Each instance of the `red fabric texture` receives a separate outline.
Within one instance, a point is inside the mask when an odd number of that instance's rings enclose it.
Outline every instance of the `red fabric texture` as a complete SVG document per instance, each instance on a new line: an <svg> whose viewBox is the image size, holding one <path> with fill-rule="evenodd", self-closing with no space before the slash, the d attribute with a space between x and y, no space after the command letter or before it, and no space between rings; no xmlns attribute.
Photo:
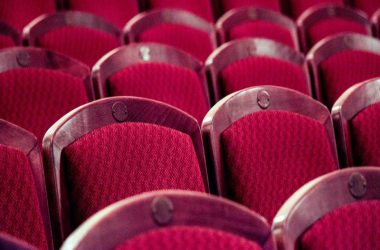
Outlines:
<svg viewBox="0 0 380 250"><path fill-rule="evenodd" d="M273 10L280 12L281 10L280 1L278 0L221 0L222 7L225 13L226 11L236 8L245 7L258 7L265 8Z"/></svg>
<svg viewBox="0 0 380 250"><path fill-rule="evenodd" d="M0 219L0 230L25 241L41 249L48 249L48 245L42 217L36 188L34 179L28 159L23 152L13 148L4 145L0 145Z"/></svg>
<svg viewBox="0 0 380 250"><path fill-rule="evenodd" d="M54 0L35 0L31 1L21 0L2 0L0 3L0 20L4 21L9 24L20 32L21 32L25 25L26 25L30 22L35 18L43 14L53 13L56 9Z"/></svg>
<svg viewBox="0 0 380 250"><path fill-rule="evenodd" d="M351 2L354 7L359 9L365 12L370 18L374 12L380 8L380 1L378 0L352 0Z"/></svg>
<svg viewBox="0 0 380 250"><path fill-rule="evenodd" d="M290 0L289 6L291 10L292 15L294 18L298 18L304 11L311 7L322 4L339 4L343 5L345 1L341 0Z"/></svg>
<svg viewBox="0 0 380 250"><path fill-rule="evenodd" d="M133 17L138 14L139 10L137 0L77 0L69 0L70 10L75 10L89 12L104 18L120 28L123 28L128 21Z"/></svg>
<svg viewBox="0 0 380 250"><path fill-rule="evenodd" d="M237 61L229 65L221 71L221 87L223 95L227 95L234 92L248 87L260 85L273 85L286 87L297 90L305 94L309 94L306 75L303 68L297 65L275 58L260 56L252 56Z"/></svg>
<svg viewBox="0 0 380 250"><path fill-rule="evenodd" d="M116 248L116 250L130 250L134 249L147 250L162 250L160 249L173 250L181 249L188 250L194 249L203 250L226 249L257 250L263 249L257 243L246 239L237 235L227 232L214 229L192 226L172 226L148 231L145 233L132 238Z"/></svg>
<svg viewBox="0 0 380 250"><path fill-rule="evenodd" d="M204 185L196 153L190 137L176 130L152 124L140 123L123 123L109 125L95 130L77 140L65 148L63 154L65 161L65 172L70 203L74 225L78 225L91 215L110 204L122 199L144 192L162 189L181 189L197 191L205 191Z"/></svg>
<svg viewBox="0 0 380 250"><path fill-rule="evenodd" d="M108 81L108 88L111 96L121 96L123 95L143 97L158 100L170 104L183 110L196 118L200 125L208 110L208 106L203 84L200 80L195 72L187 68L177 66L163 63L149 62L151 63L142 63L129 66L110 77Z"/></svg>
<svg viewBox="0 0 380 250"><path fill-rule="evenodd" d="M264 38L271 39L275 41L280 42L292 48L296 48L296 46L289 30L277 24L266 21L259 20L257 21L246 21L239 24L231 28L228 32L230 39L231 40L240 38L251 37Z"/></svg>
<svg viewBox="0 0 380 250"><path fill-rule="evenodd" d="M338 52L327 59L320 64L321 78L321 89L324 103L330 108L332 107L334 103L343 92L354 84L376 77L380 77L380 55L375 54L364 51L360 51L346 50L347 51Z"/></svg>
<svg viewBox="0 0 380 250"><path fill-rule="evenodd" d="M318 122L308 117L285 111L263 111L254 113L240 119L225 130L221 135L225 166L224 170L227 186L228 197L246 206L262 215L270 222L283 203L301 186L312 179L336 169L334 157L327 132L324 126Z"/></svg>
<svg viewBox="0 0 380 250"><path fill-rule="evenodd" d="M350 127L351 141L353 149L353 154L354 164L360 166L380 166L380 142L380 103L377 103L370 106L365 109L357 114L350 122Z"/></svg>
<svg viewBox="0 0 380 250"><path fill-rule="evenodd" d="M185 10L193 13L207 20L208 21L213 22L213 9L210 0L148 0L151 9L158 9L173 8Z"/></svg>
<svg viewBox="0 0 380 250"><path fill-rule="evenodd" d="M82 80L73 76L57 71L38 68L26 68L7 71L0 74L0 93L2 93L0 100L0 116L1 118L16 124L34 133L41 142L44 135L48 128L62 116L73 109L87 102L88 101Z"/></svg>
<svg viewBox="0 0 380 250"><path fill-rule="evenodd" d="M5 36L1 34L0 35L0 49L11 47L15 46L15 44L13 40L10 36Z"/></svg>
<svg viewBox="0 0 380 250"><path fill-rule="evenodd" d="M44 34L38 39L39 46L45 48L53 50L65 54L81 61L92 67L104 54L120 45L120 40L111 34L98 30L84 27L72 26L64 26L66 27L57 28Z"/></svg>
<svg viewBox="0 0 380 250"><path fill-rule="evenodd" d="M336 17L321 19L307 30L308 43L310 48L319 41L326 37L333 35L337 35L337 34L345 32L358 33L366 35L368 34L365 27L361 24L357 22L351 20Z"/></svg>
<svg viewBox="0 0 380 250"><path fill-rule="evenodd" d="M367 250L380 249L380 201L376 200L371 200L369 201L360 201L343 206L325 215L312 225L300 238L298 249L307 250L328 249L341 250L354 249Z"/></svg>
<svg viewBox="0 0 380 250"><path fill-rule="evenodd" d="M156 42L165 44L170 45L183 50L191 54L203 62L213 50L211 40L209 34L200 30L190 27L178 24L167 24L160 24L150 28L141 33L138 40L141 42Z"/></svg>

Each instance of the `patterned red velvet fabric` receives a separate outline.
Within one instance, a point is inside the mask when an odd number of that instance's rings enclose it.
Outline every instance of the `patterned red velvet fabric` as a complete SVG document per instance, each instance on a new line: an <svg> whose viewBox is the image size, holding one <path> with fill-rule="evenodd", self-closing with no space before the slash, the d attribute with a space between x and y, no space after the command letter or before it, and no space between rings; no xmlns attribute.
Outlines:
<svg viewBox="0 0 380 250"><path fill-rule="evenodd" d="M164 189L181 189L197 191L205 191L204 185L196 153L190 137L176 130L152 124L140 123L123 123L109 125L95 130L80 138L64 149L63 156L65 160L65 172L73 221L76 226L93 214L108 205L117 201L143 192Z"/></svg>
<svg viewBox="0 0 380 250"><path fill-rule="evenodd" d="M92 67L97 61L102 56L109 51L119 46L121 41L110 33L84 27L72 26L64 26L66 27L57 28L41 36L38 43L40 47L50 49L65 54L81 61Z"/></svg>
<svg viewBox="0 0 380 250"><path fill-rule="evenodd" d="M62 116L76 107L82 105L88 101L83 83L80 79L62 72L38 68L26 68L7 71L0 74L0 93L2 93L0 100L0 116L1 118L16 124L34 133L41 143L44 134L48 128Z"/></svg>
<svg viewBox="0 0 380 250"><path fill-rule="evenodd" d="M281 205L301 186L312 179L336 169L334 157L327 132L324 126L318 122L308 117L285 111L262 111L247 116L239 120L226 129L222 134L222 147L224 151L225 173L228 193L228 197L250 208L262 215L270 222Z"/></svg>
<svg viewBox="0 0 380 250"><path fill-rule="evenodd" d="M151 62L132 65L118 72L109 78L108 83L109 92L111 96L121 96L123 95L143 97L158 100L170 104L183 110L196 118L200 125L208 109L208 105L203 84L200 80L195 72L187 68L177 66L168 64Z"/></svg>
<svg viewBox="0 0 380 250"><path fill-rule="evenodd" d="M207 20L208 21L213 22L213 10L212 5L210 0L148 0L151 9L156 9L175 8L185 10L193 13Z"/></svg>
<svg viewBox="0 0 380 250"><path fill-rule="evenodd" d="M274 58L259 56L253 56L239 60L231 64L222 70L221 73L222 86L221 87L223 95L227 95L234 92L251 86L264 85L273 85L286 87L294 89L309 95L307 79L304 70L301 66Z"/></svg>
<svg viewBox="0 0 380 250"><path fill-rule="evenodd" d="M284 44L295 49L296 47L291 34L289 30L279 25L270 22L264 21L258 20L260 21L246 21L239 24L230 29L229 34L230 40L247 37L254 37L271 39Z"/></svg>
<svg viewBox="0 0 380 250"><path fill-rule="evenodd" d="M36 188L34 179L28 159L23 152L4 145L0 145L0 219L0 230L25 241L41 249L48 249L48 245L42 217Z"/></svg>
<svg viewBox="0 0 380 250"><path fill-rule="evenodd" d="M209 250L224 249L258 250L263 249L256 242L250 241L240 236L232 234L227 232L209 228L185 226L172 226L149 231L143 234L134 237L116 248L116 250L129 250L136 249L157 250L164 249L168 250L187 249Z"/></svg>
<svg viewBox="0 0 380 250"><path fill-rule="evenodd" d="M70 9L74 10L83 11L89 12L104 18L120 28L123 28L127 22L139 12L138 4L138 0L77 0L69 0Z"/></svg>
<svg viewBox="0 0 380 250"><path fill-rule="evenodd" d="M338 52L320 64L321 78L322 80L321 85L323 100L326 105L331 108L336 100L343 92L354 84L361 82L365 80L380 76L380 55L378 55L363 51L354 51L350 50L348 51Z"/></svg>
<svg viewBox="0 0 380 250"><path fill-rule="evenodd" d="M35 0L31 1L23 0L2 0L0 3L0 20L5 21L20 32L21 32L25 25L26 25L35 18L41 15L55 12L56 8L54 0Z"/></svg>
<svg viewBox="0 0 380 250"><path fill-rule="evenodd" d="M291 13L294 18L298 18L304 11L311 7L316 6L322 4L339 4L343 5L345 1L341 0L290 0L289 3Z"/></svg>
<svg viewBox="0 0 380 250"><path fill-rule="evenodd" d="M333 18L328 18L322 19L309 28L306 32L307 32L309 48L310 48L319 41L328 36L335 35L345 32L358 33L366 35L368 33L363 25L357 22L351 20L340 18L335 17Z"/></svg>
<svg viewBox="0 0 380 250"><path fill-rule="evenodd" d="M138 40L141 42L156 42L165 44L170 45L183 50L191 54L203 62L213 50L213 48L209 34L200 30L190 27L182 25L176 24L159 24L145 31L140 34Z"/></svg>
<svg viewBox="0 0 380 250"><path fill-rule="evenodd" d="M322 217L316 222L300 237L298 249L307 250L328 249L341 250L354 249L367 250L380 249L380 201L376 200L372 200L370 201L360 201L338 208Z"/></svg>
<svg viewBox="0 0 380 250"><path fill-rule="evenodd" d="M374 12L380 8L380 1L378 0L352 0L351 2L354 7L359 9L365 12L370 18Z"/></svg>
<svg viewBox="0 0 380 250"><path fill-rule="evenodd" d="M368 107L362 111L357 114L350 122L350 129L351 139L353 150L354 165L367 166L380 166L380 142L380 103L377 103Z"/></svg>
<svg viewBox="0 0 380 250"><path fill-rule="evenodd" d="M274 10L280 12L281 10L280 1L278 0L221 0L222 7L225 13L227 11L235 8L246 7L250 6L251 7L260 7L269 9Z"/></svg>

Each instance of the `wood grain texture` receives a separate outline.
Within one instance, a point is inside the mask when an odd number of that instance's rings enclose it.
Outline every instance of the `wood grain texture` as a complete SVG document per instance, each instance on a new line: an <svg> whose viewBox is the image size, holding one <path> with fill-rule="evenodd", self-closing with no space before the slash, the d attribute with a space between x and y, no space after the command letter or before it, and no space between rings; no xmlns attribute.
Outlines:
<svg viewBox="0 0 380 250"><path fill-rule="evenodd" d="M253 113L263 111L263 109L258 103L258 94L265 90L270 96L270 105L264 110L282 110L297 113L311 118L322 124L325 128L328 135L332 153L338 167L338 161L334 133L332 121L329 112L325 106L309 97L296 91L284 88L273 86L259 86L245 89L234 93L227 96L220 101L209 111L204 120L202 126L202 133L206 151L206 156L209 169L210 180L212 191L223 196L227 195L224 172L224 167L225 163L223 157L221 141L221 135L231 124L248 115ZM215 184L212 180L216 180Z"/></svg>
<svg viewBox="0 0 380 250"><path fill-rule="evenodd" d="M244 8L234 9L229 11L220 17L216 24L217 34L218 32L220 44L224 43L231 40L228 33L234 27L244 22L251 21L263 21L277 25L289 31L292 37L295 48L298 51L300 51L300 46L298 40L297 27L295 23L289 18L275 11L263 8L251 7L242 7Z"/></svg>
<svg viewBox="0 0 380 250"><path fill-rule="evenodd" d="M50 221L46 187L45 184L45 178L43 164L41 156L41 152L39 147L37 138L29 132L15 125L4 120L0 119L0 144L16 149L24 153L28 159L31 169L36 189L38 200L40 207L40 211L44 226L48 247L49 249L53 249L53 240ZM0 242L4 242L1 238ZM0 243L0 249L2 244ZM18 183L21 185L23 183Z"/></svg>
<svg viewBox="0 0 380 250"><path fill-rule="evenodd" d="M332 115L336 136L339 156L341 167L353 166L354 164L353 160L352 143L349 125L350 121L359 113L371 105L380 102L380 79L372 79L355 85L345 91L335 103L332 109Z"/></svg>
<svg viewBox="0 0 380 250"><path fill-rule="evenodd" d="M270 228L264 218L242 206L224 199L200 193L187 191L170 190L168 191L159 191L151 192L129 198L116 203L99 212L93 216L75 231L70 236L65 242L62 249L91 249L98 248L111 249L131 238L137 235L145 233L150 230L159 229L163 227L178 226L199 226L231 233L258 243L265 250L275 249L275 245L271 233ZM170 222L165 225L160 225L156 223L154 214L152 214L152 205L156 199L164 199L168 201L172 204L172 212Z"/></svg>
<svg viewBox="0 0 380 250"><path fill-rule="evenodd" d="M279 250L288 250L297 249L296 245L299 238L314 222L328 213L342 206L356 202L366 200L380 200L380 169L377 167L361 167L359 168L350 168L336 171L313 180L306 184L290 197L278 212L275 218L272 226L272 230L276 239L277 245ZM353 197L348 186L350 178L353 174L361 174L366 179L367 185L367 190L363 197L359 198Z"/></svg>
<svg viewBox="0 0 380 250"><path fill-rule="evenodd" d="M342 51L353 50L363 51L379 55L380 57L380 43L377 39L367 36L359 34L349 33L338 35L324 39L315 45L308 53L306 58L309 69L312 76L312 81L314 88L315 95L318 101L323 101L322 79L321 75L320 64L327 59L337 53Z"/></svg>
<svg viewBox="0 0 380 250"><path fill-rule="evenodd" d="M50 192L53 222L55 233L59 235L59 240L63 240L72 230L70 225L69 208L66 183L63 174L63 165L62 152L65 147L84 135L89 133L94 130L120 121L116 120L113 114L113 105L116 103L127 106L127 113L122 122L137 122L154 124L177 130L190 136L197 156L206 191L208 192L208 180L203 147L200 130L197 121L193 118L180 110L168 105L155 101L147 99L135 97L112 97L102 99L82 106L74 110L67 114L54 124L47 132L44 138L43 145L45 160L45 167L48 181L47 182Z"/></svg>

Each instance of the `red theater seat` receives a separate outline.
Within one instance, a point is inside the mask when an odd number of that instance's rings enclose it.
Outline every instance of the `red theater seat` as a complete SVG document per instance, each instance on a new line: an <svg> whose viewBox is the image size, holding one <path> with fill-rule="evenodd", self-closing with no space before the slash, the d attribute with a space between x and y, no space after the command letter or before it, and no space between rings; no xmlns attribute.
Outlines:
<svg viewBox="0 0 380 250"><path fill-rule="evenodd" d="M31 249L25 243L32 245L39 249L53 249L53 244L50 224L48 207L44 176L41 155L37 141L34 135L4 120L0 119L0 205L0 232L0 249ZM19 240L12 238L17 237Z"/></svg>
<svg viewBox="0 0 380 250"><path fill-rule="evenodd" d="M153 11L141 14L132 19L127 25L124 30L125 36L125 41L130 43L137 42L156 42L172 46L183 50L193 55L199 60L204 61L213 50L217 47L216 32L214 26L203 19L188 12L174 9L162 9L164 10Z"/></svg>
<svg viewBox="0 0 380 250"><path fill-rule="evenodd" d="M93 91L90 82L90 72L88 67L67 57L43 49L18 47L18 48L3 49L0 53L0 91L1 95L0 102L0 118L7 120L20 126L30 131L35 134L40 142L48 128L62 116L74 108L83 104L93 99Z"/></svg>
<svg viewBox="0 0 380 250"><path fill-rule="evenodd" d="M0 0L0 20L4 21L13 27L19 32L21 32L24 26L34 19L43 14L54 13L56 10L56 4L54 0L35 0L31 1L25 0Z"/></svg>
<svg viewBox="0 0 380 250"><path fill-rule="evenodd" d="M216 0L141 0L144 4L146 9L150 10L173 9L179 9L190 12L210 22L214 22L214 17L213 8L215 4Z"/></svg>
<svg viewBox="0 0 380 250"><path fill-rule="evenodd" d="M109 96L138 96L158 100L172 105L181 109L195 117L201 125L204 117L210 107L206 77L203 65L197 60L188 54L169 46L152 43L138 43L122 47L108 54L97 64L93 67L93 78L101 99L102 98Z"/></svg>
<svg viewBox="0 0 380 250"><path fill-rule="evenodd" d="M371 23L367 18L365 14L356 10L346 7L338 5L325 5L327 6L314 7L303 13L297 22L299 27L301 43L304 51L306 52L319 41L329 36L347 32L357 33L367 35L372 35L372 27Z"/></svg>
<svg viewBox="0 0 380 250"><path fill-rule="evenodd" d="M247 7L254 7L263 8L279 12L281 11L280 1L278 0L221 0L221 5L223 13L236 8Z"/></svg>
<svg viewBox="0 0 380 250"><path fill-rule="evenodd" d="M37 250L38 248L26 242L15 237L9 235L5 233L0 233L0 249L15 250Z"/></svg>
<svg viewBox="0 0 380 250"><path fill-rule="evenodd" d="M19 33L13 28L6 23L1 21L0 22L0 49L16 46L20 45L21 40L20 37Z"/></svg>
<svg viewBox="0 0 380 250"><path fill-rule="evenodd" d="M361 10L365 12L370 18L380 7L380 1L378 0L349 0L348 3L353 7Z"/></svg>
<svg viewBox="0 0 380 250"><path fill-rule="evenodd" d="M52 184L48 189L56 191L50 198L55 202L53 215L55 225L60 225L61 239L65 238L71 231L93 214L114 202L147 191L162 189L184 189L204 192L208 190L207 176L199 126L195 119L183 112L171 106L151 100L134 97L114 97L96 101L78 108L69 113L57 122L46 134L44 140L44 153L48 163L47 168L48 178Z"/></svg>
<svg viewBox="0 0 380 250"><path fill-rule="evenodd" d="M210 175L215 176L217 193L244 205L264 216L268 221L272 221L276 212L291 194L309 180L333 170L337 169L338 164L332 123L329 111L321 104L310 97L293 90L272 86L250 88L231 94L220 101L212 108L206 116L202 125L203 139L207 149L208 165L213 169L209 171ZM213 184L211 177L209 182Z"/></svg>
<svg viewBox="0 0 380 250"><path fill-rule="evenodd" d="M89 12L102 17L112 23L119 28L123 28L126 23L134 16L139 13L139 0L66 0L66 4L68 9L73 10Z"/></svg>
<svg viewBox="0 0 380 250"><path fill-rule="evenodd" d="M53 50L65 54L81 61L92 67L95 62L102 56L109 51L117 47L121 44L120 31L116 27L100 18L88 13L76 11L69 11L65 12L60 12L55 14L42 16L29 24L24 30L23 35L25 40L28 45L40 47Z"/></svg>
<svg viewBox="0 0 380 250"><path fill-rule="evenodd" d="M324 42L318 43L309 53L307 59L314 78L314 83L316 90L316 95L319 100L326 104L328 108L332 107L334 103L343 92L353 85L360 82L376 77L380 76L380 41L371 37L358 34L344 34L324 39Z"/></svg>
<svg viewBox="0 0 380 250"><path fill-rule="evenodd" d="M229 94L234 92L251 86L264 85L276 85L294 89L306 94L311 95L311 89L307 69L303 55L289 47L267 39L250 38L246 38L229 42L223 45L213 52L206 62L206 71L213 87L214 100L217 101Z"/></svg>
<svg viewBox="0 0 380 250"><path fill-rule="evenodd" d="M337 4L344 5L345 1L346 0L280 0L284 9L284 10L287 14L295 19L296 19L305 11L311 7L320 5L333 4Z"/></svg>
<svg viewBox="0 0 380 250"><path fill-rule="evenodd" d="M216 25L219 36L222 43L236 39L249 37L270 39L284 44L297 50L299 49L297 30L297 26L291 19L276 12L260 8L247 7L233 10L227 13L219 19Z"/></svg>
<svg viewBox="0 0 380 250"><path fill-rule="evenodd" d="M62 250L91 249L115 249L119 250L138 249L151 249L155 250L164 249L172 250L177 249L198 249L203 250L218 249L271 250L275 248L269 225L261 216L239 205L221 198L195 192L170 190L166 191L151 192L120 201L106 208L92 217L77 229L64 243Z"/></svg>
<svg viewBox="0 0 380 250"><path fill-rule="evenodd" d="M333 106L332 113L338 141L338 147L340 155L340 161L343 166L380 166L380 144L378 143L380 139L380 80L374 79L353 86L344 93Z"/></svg>
<svg viewBox="0 0 380 250"><path fill-rule="evenodd" d="M324 249L333 249L337 250L356 249L367 250L380 249L380 169L372 167L361 167L336 171L316 179L306 184L290 197L276 215L272 228L278 244L278 249L290 250L293 249L307 249L311 250Z"/></svg>

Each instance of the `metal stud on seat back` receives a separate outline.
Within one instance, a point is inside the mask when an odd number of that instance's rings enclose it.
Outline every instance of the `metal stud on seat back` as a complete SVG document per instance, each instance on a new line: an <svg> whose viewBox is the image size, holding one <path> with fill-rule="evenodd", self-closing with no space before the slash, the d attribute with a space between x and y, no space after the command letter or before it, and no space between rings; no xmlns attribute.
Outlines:
<svg viewBox="0 0 380 250"><path fill-rule="evenodd" d="M270 95L267 91L263 89L264 90L260 90L257 94L257 102L259 106L263 109L267 109L270 105Z"/></svg>
<svg viewBox="0 0 380 250"><path fill-rule="evenodd" d="M29 66L31 62L31 55L26 51L22 51L19 53L18 54L16 58L18 64L23 67Z"/></svg>
<svg viewBox="0 0 380 250"><path fill-rule="evenodd" d="M352 196L356 199L360 199L361 198L366 194L367 190L367 181L366 179L362 174L358 173L354 173L350 176L349 180L348 187Z"/></svg>
<svg viewBox="0 0 380 250"><path fill-rule="evenodd" d="M151 57L150 52L151 52L149 47L145 46L143 46L139 48L139 57L144 61L149 61Z"/></svg>
<svg viewBox="0 0 380 250"><path fill-rule="evenodd" d="M151 205L152 215L154 220L158 225L163 226L164 226L170 223L172 219L173 208L173 204L169 198L165 197L157 197L152 201Z"/></svg>
<svg viewBox="0 0 380 250"><path fill-rule="evenodd" d="M124 103L120 102L115 102L112 106L112 114L115 120L119 122L123 122L127 119L128 115L127 107Z"/></svg>

